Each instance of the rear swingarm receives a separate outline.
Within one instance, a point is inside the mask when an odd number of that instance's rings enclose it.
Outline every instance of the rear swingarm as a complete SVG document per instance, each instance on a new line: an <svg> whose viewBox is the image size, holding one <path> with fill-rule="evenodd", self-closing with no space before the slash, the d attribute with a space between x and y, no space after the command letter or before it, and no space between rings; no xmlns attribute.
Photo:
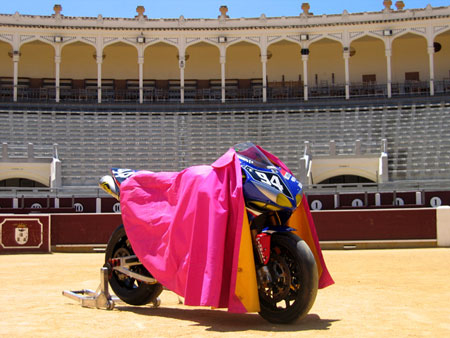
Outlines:
<svg viewBox="0 0 450 338"><path fill-rule="evenodd" d="M147 276L131 271L130 267L142 264L134 254L130 256L126 256L114 258L110 259L105 265L111 272L116 271L121 273L138 281L143 282L149 284L154 284L158 283L157 280L151 277Z"/></svg>

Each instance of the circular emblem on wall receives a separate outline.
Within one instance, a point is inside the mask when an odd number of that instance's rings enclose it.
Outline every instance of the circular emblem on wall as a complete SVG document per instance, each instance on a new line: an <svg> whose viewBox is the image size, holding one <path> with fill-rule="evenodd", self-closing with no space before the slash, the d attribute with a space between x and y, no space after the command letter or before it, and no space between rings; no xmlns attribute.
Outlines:
<svg viewBox="0 0 450 338"><path fill-rule="evenodd" d="M42 207L42 205L38 203L35 203L31 205L31 208L34 209L41 209Z"/></svg>
<svg viewBox="0 0 450 338"><path fill-rule="evenodd" d="M113 207L113 212L118 213L122 212L121 211L120 207L120 203L118 202L114 204Z"/></svg>
<svg viewBox="0 0 450 338"><path fill-rule="evenodd" d="M433 207L438 207L442 205L442 200L438 197L432 197L430 200L430 205Z"/></svg>
<svg viewBox="0 0 450 338"><path fill-rule="evenodd" d="M363 201L360 199L354 199L352 202L352 207L360 207L364 205Z"/></svg>
<svg viewBox="0 0 450 338"><path fill-rule="evenodd" d="M319 200L315 200L311 202L311 209L314 210L321 210L323 206L321 201Z"/></svg>
<svg viewBox="0 0 450 338"><path fill-rule="evenodd" d="M83 212L84 210L84 206L80 203L75 203L74 206L76 212Z"/></svg>
<svg viewBox="0 0 450 338"><path fill-rule="evenodd" d="M395 205L398 206L404 206L404 200L401 198L397 197L395 201Z"/></svg>

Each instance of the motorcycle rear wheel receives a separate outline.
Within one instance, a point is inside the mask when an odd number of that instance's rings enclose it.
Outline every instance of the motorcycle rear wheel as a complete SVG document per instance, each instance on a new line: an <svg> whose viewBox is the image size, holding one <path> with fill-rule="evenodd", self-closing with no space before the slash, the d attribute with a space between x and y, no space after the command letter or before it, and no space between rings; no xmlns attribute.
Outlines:
<svg viewBox="0 0 450 338"><path fill-rule="evenodd" d="M271 238L271 248L270 259L267 265L273 280L263 285L259 285L259 295L261 311L259 313L263 318L273 323L286 324L304 318L308 313L314 303L318 288L318 276L317 267L314 256L306 243L296 235L291 233L274 233Z"/></svg>
<svg viewBox="0 0 450 338"><path fill-rule="evenodd" d="M156 299L161 293L163 289L162 284L149 284L138 281L117 271L112 271L109 281L110 286L116 295L123 301L131 305L144 305L156 301ZM109 264L109 259L133 255L135 254L128 239L123 225L120 225L112 234L108 242L105 255L105 265ZM129 268L134 272L152 277L142 264Z"/></svg>

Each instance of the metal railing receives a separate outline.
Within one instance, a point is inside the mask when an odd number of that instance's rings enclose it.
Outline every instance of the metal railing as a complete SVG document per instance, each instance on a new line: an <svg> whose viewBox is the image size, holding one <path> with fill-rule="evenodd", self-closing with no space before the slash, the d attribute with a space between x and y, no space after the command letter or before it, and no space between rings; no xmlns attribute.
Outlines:
<svg viewBox="0 0 450 338"><path fill-rule="evenodd" d="M66 187L53 188L39 187L35 187L31 188L25 187L0 187L0 197L5 198L27 198L31 197L38 198L44 198L81 197L108 197L110 196L97 186L68 186Z"/></svg>
<svg viewBox="0 0 450 338"><path fill-rule="evenodd" d="M4 162L8 161L21 160L27 159L28 160L50 160L54 158L58 158L58 148L57 144L51 145L37 145L37 146L32 143L28 143L28 145L13 145L3 142L2 145L2 150L0 160Z"/></svg>
<svg viewBox="0 0 450 338"><path fill-rule="evenodd" d="M326 184L304 185L303 188L306 193L323 194L348 193L379 192L391 192L395 191L399 192L432 191L446 191L450 190L450 179L446 179L442 180L407 181L400 181L381 183L359 183L337 184Z"/></svg>
<svg viewBox="0 0 450 338"><path fill-rule="evenodd" d="M267 98L268 102L275 101L304 100L304 86L289 84L285 85L279 84L275 86L269 83L267 87ZM56 87L34 88L19 86L17 90L17 101L22 102L56 102ZM262 102L263 92L262 86L258 85L250 88L225 87L225 101L236 102ZM165 88L143 87L143 102L147 103L158 102L180 102L181 98L180 87ZM407 81L403 83L395 83L391 84L392 96L430 96L430 81ZM140 99L140 92L138 88L119 89L109 88L101 88L101 101L105 103L125 102L138 103ZM352 83L349 87L349 98L379 97L388 98L387 84L365 83ZM62 87L60 91L60 102L98 102L98 87L92 87L79 89ZM308 99L344 99L346 94L345 84L317 85L308 86ZM193 88L185 87L184 92L185 102L220 102L222 98L222 89L217 87L207 88ZM443 94L450 93L450 79L444 79L440 81L434 81L434 94ZM13 88L9 86L0 87L0 101L13 101Z"/></svg>
<svg viewBox="0 0 450 338"><path fill-rule="evenodd" d="M450 190L450 178L443 180L406 181L401 181L382 183L357 183L335 184L324 184L304 185L303 189L305 193L314 195L321 194L350 193L379 192L412 192L421 191L425 192L430 191L446 191ZM18 198L37 197L44 198L48 197L52 198L71 197L111 197L97 186L68 186L57 188L38 188L16 187L0 187L0 197L5 198Z"/></svg>

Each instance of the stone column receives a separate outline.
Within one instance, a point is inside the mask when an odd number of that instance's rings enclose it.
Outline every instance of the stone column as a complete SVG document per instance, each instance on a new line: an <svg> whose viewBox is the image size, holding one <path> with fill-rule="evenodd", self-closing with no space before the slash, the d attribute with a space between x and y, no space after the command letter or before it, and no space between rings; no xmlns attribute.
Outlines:
<svg viewBox="0 0 450 338"><path fill-rule="evenodd" d="M144 57L138 57L139 75L139 103L142 104L143 102L143 73Z"/></svg>
<svg viewBox="0 0 450 338"><path fill-rule="evenodd" d="M56 102L60 102L60 72L61 56L57 55L55 57L55 100Z"/></svg>
<svg viewBox="0 0 450 338"><path fill-rule="evenodd" d="M348 100L350 97L350 89L349 70L349 64L350 52L348 47L346 50L345 48L343 54L345 65L345 98Z"/></svg>
<svg viewBox="0 0 450 338"><path fill-rule="evenodd" d="M392 50L390 49L386 49L385 52L386 57L387 61L387 90L388 98L391 98L392 96L392 77L391 62Z"/></svg>
<svg viewBox="0 0 450 338"><path fill-rule="evenodd" d="M14 50L13 55L13 98L14 102L17 102L18 86L18 67L20 56L19 52Z"/></svg>
<svg viewBox="0 0 450 338"><path fill-rule="evenodd" d="M100 54L99 56L97 53L97 59L96 57L97 65L97 87L98 103L101 103L102 101L102 84L101 86L102 80L102 67L103 57L101 53Z"/></svg>
<svg viewBox="0 0 450 338"><path fill-rule="evenodd" d="M430 95L433 96L434 96L434 55L435 51L434 46L428 46L429 62L430 83Z"/></svg>
<svg viewBox="0 0 450 338"><path fill-rule="evenodd" d="M180 77L180 102L183 103L184 103L184 75L185 61L185 57L184 55L180 55L179 58Z"/></svg>
<svg viewBox="0 0 450 338"><path fill-rule="evenodd" d="M267 102L267 55L261 55L262 69L262 98L263 102Z"/></svg>
<svg viewBox="0 0 450 338"><path fill-rule="evenodd" d="M226 59L225 55L221 56L220 55L221 71L221 89L222 103L225 103L226 94L225 89L225 67Z"/></svg>
<svg viewBox="0 0 450 338"><path fill-rule="evenodd" d="M303 49L301 50L303 66L304 88L304 101L308 101L308 68L307 66L309 54L309 49Z"/></svg>

